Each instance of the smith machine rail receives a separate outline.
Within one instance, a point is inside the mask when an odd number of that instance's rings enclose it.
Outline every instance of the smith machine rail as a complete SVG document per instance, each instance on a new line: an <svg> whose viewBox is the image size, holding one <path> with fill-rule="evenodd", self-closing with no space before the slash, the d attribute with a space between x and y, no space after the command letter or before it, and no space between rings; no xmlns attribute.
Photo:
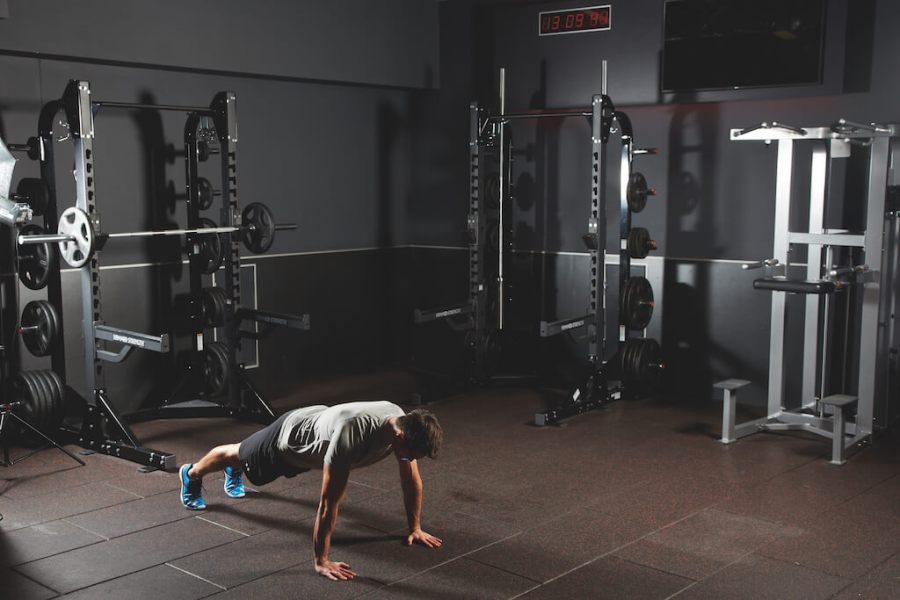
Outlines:
<svg viewBox="0 0 900 600"><path fill-rule="evenodd" d="M744 269L766 268L767 276L753 281L754 288L772 292L767 416L736 425L732 392L749 381L728 380L716 385L725 390L722 442L727 444L759 431L803 430L832 440L832 464L844 464L847 451L887 425L888 361L897 357L897 326L894 311L898 294L897 207L885 203L891 156L891 139L896 139L897 127L839 121L828 127L795 127L772 122L730 132L732 141L760 141L777 144L777 161L773 257L743 265ZM835 161L847 161L853 153L867 161L867 191L852 197L854 204L865 202L864 231L826 228L826 215L834 219L835 211L829 211L829 178ZM804 333L802 339L803 363L801 398L790 398L784 391L789 372L784 358L786 346L787 294L805 294ZM807 231L790 230L792 203L792 179L796 145L813 146ZM792 252L806 249L805 277L798 277L791 263Z"/></svg>
<svg viewBox="0 0 900 600"><path fill-rule="evenodd" d="M80 426L61 425L59 438L65 442L160 469L175 469L176 461L174 454L142 447L128 424L162 418L231 417L269 424L276 414L246 376L237 356L242 338L262 338L276 325L301 330L309 329L309 315L297 316L242 308L241 303L239 242L243 241L252 252L265 252L272 244L275 230L296 228L292 225L276 225L268 208L254 202L239 213L236 156L237 130L235 94L220 91L208 107L201 107L91 101L88 81L70 81L61 99L44 105L39 122L39 139L27 146L40 159L45 198L43 202L44 227L24 226L18 236L20 270L32 268L21 262L23 256L43 265L36 275L19 279L39 278L49 282L48 298L52 306L61 306L60 270L49 263L55 241L68 264L80 269L82 300L86 398L64 384L64 398L80 399L85 408ZM190 275L189 321L193 346L188 365L171 392L157 406L128 414L120 414L111 401L105 386L103 362L121 363L134 348L158 352L170 351L169 334L156 336L109 326L102 321L99 251L110 238L158 235L185 236ZM93 150L94 115L103 108L167 110L187 113L185 132L188 229L101 234L94 182L96 175ZM58 112L64 112L68 136L74 145L76 203L57 220L57 189L55 178L53 126ZM221 227L201 218L198 210L212 206L208 180L199 177L199 163L217 152L221 158L221 189ZM62 341L62 314L55 316L57 343L52 344L52 370L65 382L65 357ZM223 267L225 272L224 294L212 294L202 288L202 276ZM204 328L223 327L224 343L207 342ZM262 332L241 331L242 322L263 324ZM222 400L215 399L210 387L226 394ZM204 305L210 304L217 317L210 319ZM119 345L116 351L106 350L107 342Z"/></svg>
<svg viewBox="0 0 900 600"><path fill-rule="evenodd" d="M510 230L511 168L512 142L508 128L513 121L551 118L586 117L591 125L591 201L587 233L583 237L590 259L590 297L587 315L539 324L539 335L549 337L586 327L588 332L588 357L591 367L586 381L576 387L562 407L535 415L535 425L547 425L597 407L622 395L637 395L640 382L651 379L659 368L659 345L652 339L632 337L632 331L644 330L652 315L653 293L645 277L631 277L631 259L646 257L656 245L644 228L631 228L631 214L643 210L648 196L655 194L641 174L632 170L633 156L656 154L656 149L634 148L632 123L625 113L617 110L607 92L606 62L603 61L601 94L593 96L591 107L571 110L556 109L523 113L506 113L506 69L500 69L499 114L489 115L475 103L470 105L469 178L469 211L467 221L469 248L469 298L465 304L426 310L416 310L414 316L416 324L443 319L454 329L465 331L465 346L470 355L468 381L478 384L491 379L488 364L492 353L500 352L499 335L505 324L505 299L504 260L508 244L504 239ZM623 372L619 388L609 386L610 362L606 360L606 283L605 260L606 236L606 157L609 138L617 131L622 143L620 175L620 324L615 366ZM484 176L487 149L498 154L499 173Z"/></svg>

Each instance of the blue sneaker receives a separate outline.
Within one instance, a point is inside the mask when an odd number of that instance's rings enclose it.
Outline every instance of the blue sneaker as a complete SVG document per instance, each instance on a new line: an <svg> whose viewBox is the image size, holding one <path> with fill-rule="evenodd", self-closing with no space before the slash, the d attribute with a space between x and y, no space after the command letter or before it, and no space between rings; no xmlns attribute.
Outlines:
<svg viewBox="0 0 900 600"><path fill-rule="evenodd" d="M203 510L207 507L202 495L202 480L189 478L188 473L193 464L183 464L179 471L181 486L181 502L188 510Z"/></svg>
<svg viewBox="0 0 900 600"><path fill-rule="evenodd" d="M227 495L232 498L241 498L245 496L245 489L242 477L242 471L233 469L230 467L226 467L224 471L225 473L224 490Z"/></svg>

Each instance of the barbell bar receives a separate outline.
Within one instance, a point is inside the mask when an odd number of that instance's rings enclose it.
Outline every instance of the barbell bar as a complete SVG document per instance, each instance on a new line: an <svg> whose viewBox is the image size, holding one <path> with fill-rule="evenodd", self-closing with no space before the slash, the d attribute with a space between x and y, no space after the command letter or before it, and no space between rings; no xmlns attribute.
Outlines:
<svg viewBox="0 0 900 600"><path fill-rule="evenodd" d="M58 243L60 251L66 263L75 268L83 266L91 257L95 249L97 239L195 235L207 235L239 232L243 234L245 245L252 251L258 253L267 251L274 238L274 231L296 229L296 224L277 224L272 221L270 209L259 203L251 203L246 206L242 214L243 225L232 226L123 232L96 234L91 220L85 211L76 207L68 207L60 216L57 233L41 234L19 234L16 241L20 245Z"/></svg>

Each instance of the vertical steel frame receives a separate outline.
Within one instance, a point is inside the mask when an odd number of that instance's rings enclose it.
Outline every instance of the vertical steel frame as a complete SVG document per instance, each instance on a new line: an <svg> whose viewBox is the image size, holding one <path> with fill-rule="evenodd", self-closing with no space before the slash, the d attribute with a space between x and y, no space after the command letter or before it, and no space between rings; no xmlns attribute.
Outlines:
<svg viewBox="0 0 900 600"><path fill-rule="evenodd" d="M886 272L885 199L891 162L891 140L896 134L895 128L876 125L856 125L841 121L830 127L795 128L774 123L730 132L733 140L777 141L778 152L777 161L773 258L778 261L778 275L787 277L790 266L790 247L794 244L808 247L806 277L810 282L834 278L832 261L836 248L858 248L864 251L864 265L845 265L843 270L853 267L853 283L862 295L861 307L857 314L859 355L849 360L857 360L858 385L854 396L843 390L827 390L826 377L834 350L829 343L829 312L832 300L815 294L807 295L804 322L802 388L799 402L789 402L785 397L786 291L772 291L768 401L768 417L729 427L736 439L760 431L804 430L833 440L832 464L843 464L845 451L888 423L877 424L876 406L888 391L889 352L884 351L891 335L886 318L897 297L897 290L885 291L884 286L895 285L892 274ZM851 147L868 154L865 232L824 228L830 160L849 157ZM791 189L795 142L808 141L813 144L808 232L790 232ZM818 407L818 413L813 415L802 410Z"/></svg>
<svg viewBox="0 0 900 600"><path fill-rule="evenodd" d="M485 284L483 267L485 258L484 246L486 235L486 224L483 216L480 183L480 140L481 114L478 104L474 102L470 104L469 119L469 211L468 216L469 228L472 234L469 239L469 302L474 308L474 372L472 376L476 379L481 379L485 376L484 367L486 359L485 345L478 342L486 335L487 315L487 292Z"/></svg>

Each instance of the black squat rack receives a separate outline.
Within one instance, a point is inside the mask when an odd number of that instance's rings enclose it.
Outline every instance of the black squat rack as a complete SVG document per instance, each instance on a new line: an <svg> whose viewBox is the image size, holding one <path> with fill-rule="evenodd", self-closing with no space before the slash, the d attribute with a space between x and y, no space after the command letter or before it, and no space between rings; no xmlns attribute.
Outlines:
<svg viewBox="0 0 900 600"><path fill-rule="evenodd" d="M470 105L468 248L469 252L469 299L462 305L415 311L416 324L444 318L452 328L465 330L465 343L469 356L468 383L482 384L490 380L493 355L501 351L499 334L504 328L505 287L504 262L511 245L504 239L511 234L511 163L512 149L510 123L519 120L576 117L587 118L591 126L591 198L587 234L582 236L589 255L589 303L586 315L539 324L539 336L548 337L587 328L589 370L585 380L575 388L561 406L535 415L535 425L548 425L622 397L636 397L650 386L662 367L658 342L635 334L644 331L652 316L654 304L652 287L646 277L632 276L632 259L643 259L657 246L645 228L631 228L632 214L644 209L648 196L655 195L642 174L632 169L633 157L658 153L655 149L634 147L632 123L625 113L616 109L606 90L606 65L603 61L602 94L594 95L589 108L540 110L523 113L506 113L505 99L506 69L500 69L500 113L491 115L474 103ZM607 302L606 249L606 161L608 140L615 131L621 140L619 258L619 323L618 338L613 356L607 359L606 319ZM496 173L484 174L487 154L500 165Z"/></svg>
<svg viewBox="0 0 900 600"><path fill-rule="evenodd" d="M39 255L53 255L55 242L66 263L80 270L86 397L65 385L64 397L85 406L79 425L63 424L59 430L62 441L159 469L173 470L176 466L175 454L142 447L129 424L161 418L230 417L264 423L274 420L274 411L250 382L237 356L242 338L262 338L276 325L302 330L309 329L309 315L296 316L243 308L241 301L239 241L253 252L265 252L271 247L276 230L297 228L293 224L277 225L267 207L253 202L239 212L236 161L237 127L235 94L220 91L207 107L92 101L88 81L70 81L61 99L44 105L39 122L41 173L47 193L43 232L21 229L17 238L20 254L27 256L30 248L41 248ZM168 334L154 335L108 326L102 320L101 303L100 250L113 237L184 236L190 272L190 298L186 310L193 346L188 362L172 391L158 406L122 415L110 399L105 385L104 362L120 363L135 349L169 353L171 346ZM96 175L93 147L95 114L103 108L186 112L185 141L188 229L172 230L101 233L94 182ZM54 161L54 122L59 112L64 112L68 137L74 145L75 205L64 210L57 221L57 192ZM217 153L221 160L221 191L216 191L208 179L199 176L199 164ZM53 371L66 381L60 318L59 341L54 346ZM202 288L202 275L225 270L225 289ZM200 218L200 208L212 208L216 196L221 198L220 224ZM50 297L61 303L58 265L50 270ZM207 331L221 327L221 342L207 342ZM247 321L262 325L261 331L243 331L241 325Z"/></svg>

